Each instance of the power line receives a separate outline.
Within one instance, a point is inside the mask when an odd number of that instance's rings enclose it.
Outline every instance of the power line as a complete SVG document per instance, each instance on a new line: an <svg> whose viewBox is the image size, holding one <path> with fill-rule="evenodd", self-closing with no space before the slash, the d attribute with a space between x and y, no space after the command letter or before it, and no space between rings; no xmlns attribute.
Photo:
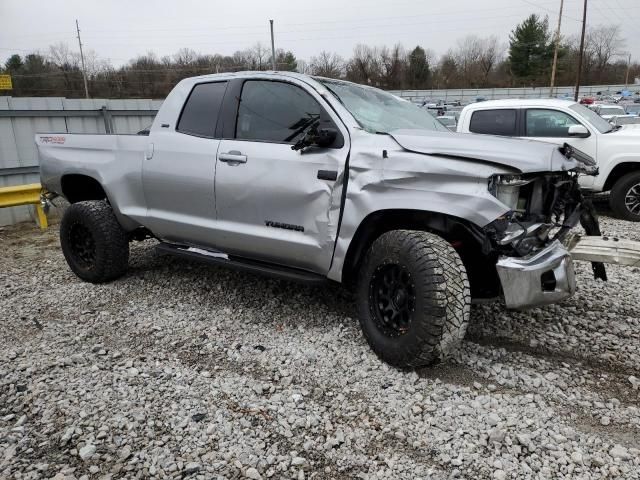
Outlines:
<svg viewBox="0 0 640 480"><path fill-rule="evenodd" d="M541 9L550 13L555 14L556 12L548 8L542 6L536 3L532 2L528 0L520 0L523 2L531 6ZM581 22L582 21L578 19L567 15L563 15L563 17L577 22Z"/></svg>

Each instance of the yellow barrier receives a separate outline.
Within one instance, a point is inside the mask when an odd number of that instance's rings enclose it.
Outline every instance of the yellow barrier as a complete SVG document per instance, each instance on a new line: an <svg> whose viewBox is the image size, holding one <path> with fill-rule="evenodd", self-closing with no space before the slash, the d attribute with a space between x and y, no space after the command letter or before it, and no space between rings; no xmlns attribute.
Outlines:
<svg viewBox="0 0 640 480"><path fill-rule="evenodd" d="M0 187L0 207L8 207L26 205L32 204L36 206L36 211L39 225L41 229L46 229L48 225L46 216L41 201L41 196L42 188L39 183L33 184L5 187Z"/></svg>

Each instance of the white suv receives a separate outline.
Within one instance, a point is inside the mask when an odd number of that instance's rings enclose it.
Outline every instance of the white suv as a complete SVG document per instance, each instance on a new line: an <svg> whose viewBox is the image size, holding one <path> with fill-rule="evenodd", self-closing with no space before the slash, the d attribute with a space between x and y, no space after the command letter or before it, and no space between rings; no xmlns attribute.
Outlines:
<svg viewBox="0 0 640 480"><path fill-rule="evenodd" d="M567 143L596 159L599 171L597 176L586 176L581 179L581 185L584 189L596 192L610 191L610 205L613 211L622 218L633 221L640 221L640 125L625 125L615 127L590 109L573 101L554 99L511 99L481 102L466 106L461 113L457 128L458 133L472 133L519 137L560 144Z"/></svg>

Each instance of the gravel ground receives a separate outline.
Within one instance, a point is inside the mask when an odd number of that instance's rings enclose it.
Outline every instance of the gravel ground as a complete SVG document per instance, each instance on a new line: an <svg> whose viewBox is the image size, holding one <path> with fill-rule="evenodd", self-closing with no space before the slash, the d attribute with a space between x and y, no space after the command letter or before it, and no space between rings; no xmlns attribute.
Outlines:
<svg viewBox="0 0 640 480"><path fill-rule="evenodd" d="M70 272L60 252L56 226L41 234L30 225L0 229L2 252L0 275L0 478L106 479L111 478L378 478L401 479L640 478L640 309L637 303L640 269L609 267L610 282L593 281L588 264L578 264L578 294L563 304L520 313L508 312L500 304L474 306L468 334L459 354L448 364L415 372L398 372L379 361L364 342L356 320L351 298L337 287L311 288L154 255L154 241L133 244L129 275L108 285L84 284ZM640 240L639 225L603 218L603 233Z"/></svg>

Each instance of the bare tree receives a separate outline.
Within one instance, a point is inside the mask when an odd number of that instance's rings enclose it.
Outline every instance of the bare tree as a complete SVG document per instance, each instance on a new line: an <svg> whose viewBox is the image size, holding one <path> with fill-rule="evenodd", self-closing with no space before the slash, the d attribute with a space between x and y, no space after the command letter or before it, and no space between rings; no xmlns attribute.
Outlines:
<svg viewBox="0 0 640 480"><path fill-rule="evenodd" d="M481 40L479 62L480 69L482 72L483 77L482 86L488 86L489 82L489 77L495 67L502 58L505 50L504 46L501 46L498 39L495 35L493 35Z"/></svg>
<svg viewBox="0 0 640 480"><path fill-rule="evenodd" d="M384 47L380 49L381 81L381 86L385 88L395 89L404 87L407 67L407 55L401 44L397 44L390 49Z"/></svg>
<svg viewBox="0 0 640 480"><path fill-rule="evenodd" d="M310 65L311 73L314 75L331 78L341 78L344 73L345 64L343 58L335 53L323 51L317 56L310 57Z"/></svg>
<svg viewBox="0 0 640 480"><path fill-rule="evenodd" d="M248 67L255 70L266 70L271 68L270 60L271 52L267 47L262 44L263 43L257 42L252 48L247 51L249 63Z"/></svg>
<svg viewBox="0 0 640 480"><path fill-rule="evenodd" d="M353 56L346 66L346 75L348 79L356 82L377 85L379 84L381 74L380 55L377 48L361 44L357 44L354 50Z"/></svg>
<svg viewBox="0 0 640 480"><path fill-rule="evenodd" d="M624 46L625 42L622 36L620 26L618 25L608 25L606 26L600 26L593 28L588 31L585 45L585 50L592 58L593 62L593 66L598 76L598 82L602 82L602 78L612 59Z"/></svg>
<svg viewBox="0 0 640 480"><path fill-rule="evenodd" d="M457 47L453 55L459 74L464 85L477 86L480 75L480 61L482 53L482 40L475 35L469 35L457 41Z"/></svg>

